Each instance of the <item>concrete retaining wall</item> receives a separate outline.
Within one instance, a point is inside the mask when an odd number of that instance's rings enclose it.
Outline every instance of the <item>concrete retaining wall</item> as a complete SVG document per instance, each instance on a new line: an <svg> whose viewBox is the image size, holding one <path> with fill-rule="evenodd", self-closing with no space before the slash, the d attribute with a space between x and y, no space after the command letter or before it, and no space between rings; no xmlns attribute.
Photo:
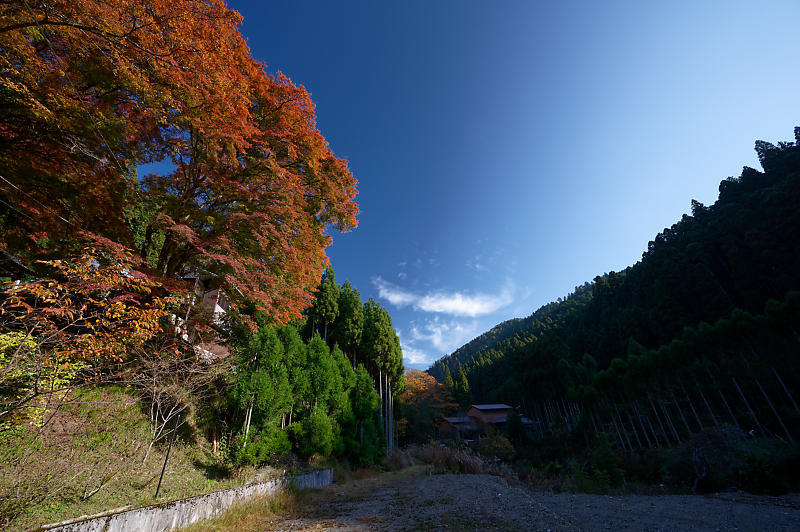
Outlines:
<svg viewBox="0 0 800 532"><path fill-rule="evenodd" d="M253 484L145 507L128 510L99 517L86 518L75 521L58 523L44 526L41 530L64 532L104 532L145 531L162 532L188 526L197 521L208 519L226 510L236 503L257 495L275 494L287 488L296 489L312 489L329 485L332 481L332 470L325 469L291 477L285 477L261 483Z"/></svg>

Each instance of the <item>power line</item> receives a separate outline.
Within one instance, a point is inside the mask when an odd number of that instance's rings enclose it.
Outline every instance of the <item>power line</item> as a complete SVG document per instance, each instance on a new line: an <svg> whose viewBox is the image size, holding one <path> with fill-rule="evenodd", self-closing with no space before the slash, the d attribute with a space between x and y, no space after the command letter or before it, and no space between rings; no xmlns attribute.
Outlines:
<svg viewBox="0 0 800 532"><path fill-rule="evenodd" d="M46 33L43 30L36 16L27 0L23 0L30 15L40 34L47 44L55 60L64 73L66 78L83 110L89 119L95 132L104 143L106 149L119 170L123 174L127 173L125 169L117 158L109 142L102 132L96 120L87 107L72 79L68 74L66 67L55 50L53 45ZM73 227L77 226L68 220L30 194L25 191L1 175L0 178L15 189L24 194L41 206L56 216L61 221ZM17 212L22 212L4 202L2 202ZM31 219L27 214L25 216Z"/></svg>
<svg viewBox="0 0 800 532"><path fill-rule="evenodd" d="M67 224L71 226L76 227L73 223L63 217L55 211L49 207L27 192L23 190L18 186L13 183L6 178L0 174L0 179L5 182L18 191L27 196L37 203L45 209L49 211L62 221ZM22 212L16 209L15 209L9 205L10 207L18 212ZM26 215L29 219L34 219L27 215Z"/></svg>
<svg viewBox="0 0 800 532"><path fill-rule="evenodd" d="M4 205L8 208L29 219L33 221L35 221L35 219L31 216L24 212L14 207L8 203L0 199L0 203Z"/></svg>
<svg viewBox="0 0 800 532"><path fill-rule="evenodd" d="M106 148L122 174L126 173L113 151L110 144L101 131L94 117L89 111L74 83L68 74L65 66L60 59L51 42L42 28L27 0L23 0L30 15L34 23L47 44L55 60L61 68L65 75L64 75L74 92L83 109L89 118L95 131L105 144Z"/></svg>

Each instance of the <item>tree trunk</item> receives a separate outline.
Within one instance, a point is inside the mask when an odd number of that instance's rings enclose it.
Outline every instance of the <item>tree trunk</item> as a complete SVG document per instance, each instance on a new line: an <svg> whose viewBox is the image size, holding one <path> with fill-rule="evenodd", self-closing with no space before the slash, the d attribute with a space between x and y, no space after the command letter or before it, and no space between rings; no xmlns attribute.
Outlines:
<svg viewBox="0 0 800 532"><path fill-rule="evenodd" d="M594 410L590 408L588 409L587 409L589 413L590 419L592 423L596 438L597 436L598 438L600 434L598 429L593 411Z"/></svg>
<svg viewBox="0 0 800 532"><path fill-rule="evenodd" d="M392 420L391 409L391 393L389 381L389 374L387 373L385 377L386 381L385 386L386 386L387 402L387 439L390 455L392 450L391 447L392 440L391 435L391 427Z"/></svg>
<svg viewBox="0 0 800 532"><path fill-rule="evenodd" d="M775 368L771 368L777 379L781 385L784 391L790 400L796 412L800 415L800 409L788 389L784 382ZM797 339L800 341L800 338Z"/></svg>
<svg viewBox="0 0 800 532"><path fill-rule="evenodd" d="M652 399L648 395L648 400L651 406L652 411L655 417L664 437L668 447L671 446L671 442L667 432L656 409Z"/></svg>
<svg viewBox="0 0 800 532"><path fill-rule="evenodd" d="M629 411L626 410L626 415L628 418L634 433L634 436L637 442L638 447L639 449L643 448L643 445L641 440L638 434L638 430L636 428L635 424L631 415Z"/></svg>
<svg viewBox="0 0 800 532"><path fill-rule="evenodd" d="M778 420L786 435L790 443L794 444L794 441L792 437L775 407L764 389L760 383L758 379L755 379L756 384L764 396L768 404Z"/></svg>
<svg viewBox="0 0 800 532"><path fill-rule="evenodd" d="M156 269L160 272L164 274L167 263L170 254L174 245L173 241L168 235L162 245L162 246L160 251Z"/></svg>
<svg viewBox="0 0 800 532"><path fill-rule="evenodd" d="M386 447L387 455L391 454L389 433L390 435L390 417L389 396L390 394L387 382L388 376L384 374L385 406L385 419L384 434L386 443Z"/></svg>
<svg viewBox="0 0 800 532"><path fill-rule="evenodd" d="M554 419L550 408L549 401L545 400L543 403L543 408L544 408L547 425L548 430L552 431L552 428L554 423Z"/></svg>
<svg viewBox="0 0 800 532"><path fill-rule="evenodd" d="M140 255L142 259L146 260L150 245L151 245L153 230L152 225L148 225L146 232L144 241L141 250Z"/></svg>
<svg viewBox="0 0 800 532"><path fill-rule="evenodd" d="M615 403L612 403L616 412L622 434L627 444L630 451L633 452L633 447L630 439L628 435L627 430L624 425L623 421L618 411Z"/></svg>
<svg viewBox="0 0 800 532"><path fill-rule="evenodd" d="M682 421L684 426L687 431L687 437L691 438L692 432L685 417L685 416L673 391L671 387L669 390L670 395Z"/></svg>
<svg viewBox="0 0 800 532"><path fill-rule="evenodd" d="M738 384L735 378L732 378L733 383L745 404L752 417L760 431L761 431L762 435L766 436L766 432L761 424L758 419L754 411L750 405Z"/></svg>
<svg viewBox="0 0 800 532"><path fill-rule="evenodd" d="M253 406L253 401L251 401L248 407L246 418L246 426L244 438L243 447L244 448L246 447L249 431Z"/></svg>
<svg viewBox="0 0 800 532"><path fill-rule="evenodd" d="M649 448L653 449L653 445L650 439L647 431L638 408L634 402L632 402L632 406L634 410L634 414L635 414L638 420L644 437L647 442Z"/></svg>
<svg viewBox="0 0 800 532"><path fill-rule="evenodd" d="M698 393L700 394L701 398L706 406L709 413L715 426L719 428L720 424L709 403L706 398L701 389L698 388Z"/></svg>
<svg viewBox="0 0 800 532"><path fill-rule="evenodd" d="M677 431L672 421L668 411L664 404L661 400L657 398L656 401L660 408L666 420L667 424L675 438L679 444L681 440Z"/></svg>
<svg viewBox="0 0 800 532"><path fill-rule="evenodd" d="M388 382L388 374L384 374L385 383L384 381L385 401L386 405L385 410L386 414L385 429L387 455L391 454L390 426L391 422L390 413L390 392Z"/></svg>
<svg viewBox="0 0 800 532"><path fill-rule="evenodd" d="M698 424L698 431L702 431L703 425L701 420L686 389L685 388L682 383L678 383L685 396Z"/></svg>
<svg viewBox="0 0 800 532"><path fill-rule="evenodd" d="M742 428L737 419L729 404L726 399L722 391L721 387L719 387L718 392L725 406L735 425L742 431Z"/></svg>
<svg viewBox="0 0 800 532"><path fill-rule="evenodd" d="M617 437L619 441L619 446L622 447L622 452L627 452L627 449L625 447L625 440L622 439L622 433L619 428L619 425L617 425L617 418L611 413L611 424L614 425L614 429L617 433Z"/></svg>
<svg viewBox="0 0 800 532"><path fill-rule="evenodd" d="M627 429L625 428L624 423L617 407L616 402L612 401L613 408L619 421L624 436L630 450L633 451L632 443L627 433Z"/></svg>
<svg viewBox="0 0 800 532"><path fill-rule="evenodd" d="M653 435L653 439L656 447L660 447L660 443L659 440L658 435L653 426L649 416L642 416L640 409L639 410L638 405L634 402L637 411L641 417L646 421L652 435Z"/></svg>

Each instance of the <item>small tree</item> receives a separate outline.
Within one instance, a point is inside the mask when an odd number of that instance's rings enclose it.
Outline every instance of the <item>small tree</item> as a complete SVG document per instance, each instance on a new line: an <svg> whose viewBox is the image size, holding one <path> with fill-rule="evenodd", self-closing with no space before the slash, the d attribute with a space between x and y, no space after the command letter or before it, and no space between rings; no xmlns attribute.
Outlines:
<svg viewBox="0 0 800 532"><path fill-rule="evenodd" d="M323 339L327 342L328 325L333 324L339 314L339 288L335 281L335 275L332 268L327 268L323 274L320 284L315 294L316 300L309 311L309 315L312 321L312 327L317 331L316 327L321 327L323 331Z"/></svg>
<svg viewBox="0 0 800 532"><path fill-rule="evenodd" d="M240 407L245 410L243 445L246 448L248 436L254 413L263 426L277 423L284 413L288 411L292 402L291 388L288 379L287 369L283 357L283 346L274 328L263 325L237 354L236 383L233 392L233 396Z"/></svg>
<svg viewBox="0 0 800 532"><path fill-rule="evenodd" d="M472 402L472 396L468 379L462 367L459 364L458 375L458 379L455 385L455 394L460 407L463 409L467 408Z"/></svg>

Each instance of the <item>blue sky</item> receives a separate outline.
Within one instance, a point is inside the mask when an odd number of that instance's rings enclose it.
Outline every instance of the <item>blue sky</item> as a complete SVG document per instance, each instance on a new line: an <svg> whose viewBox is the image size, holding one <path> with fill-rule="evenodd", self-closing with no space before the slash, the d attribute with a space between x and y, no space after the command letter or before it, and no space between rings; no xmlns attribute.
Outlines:
<svg viewBox="0 0 800 532"><path fill-rule="evenodd" d="M800 71L797 58L799 2L551 2L535 1L271 2L232 0L228 5L244 15L243 31L256 58L308 88L317 106L318 125L337 155L348 159L359 184L360 226L349 234L337 235L328 251L339 283L349 278L365 298L374 297L389 309L403 346L406 366L422 368L505 319L525 316L595 276L636 263L654 235L689 211L690 199L712 204L721 179L739 173L743 165L758 167L752 142L791 140L794 126L800 124Z"/></svg>

